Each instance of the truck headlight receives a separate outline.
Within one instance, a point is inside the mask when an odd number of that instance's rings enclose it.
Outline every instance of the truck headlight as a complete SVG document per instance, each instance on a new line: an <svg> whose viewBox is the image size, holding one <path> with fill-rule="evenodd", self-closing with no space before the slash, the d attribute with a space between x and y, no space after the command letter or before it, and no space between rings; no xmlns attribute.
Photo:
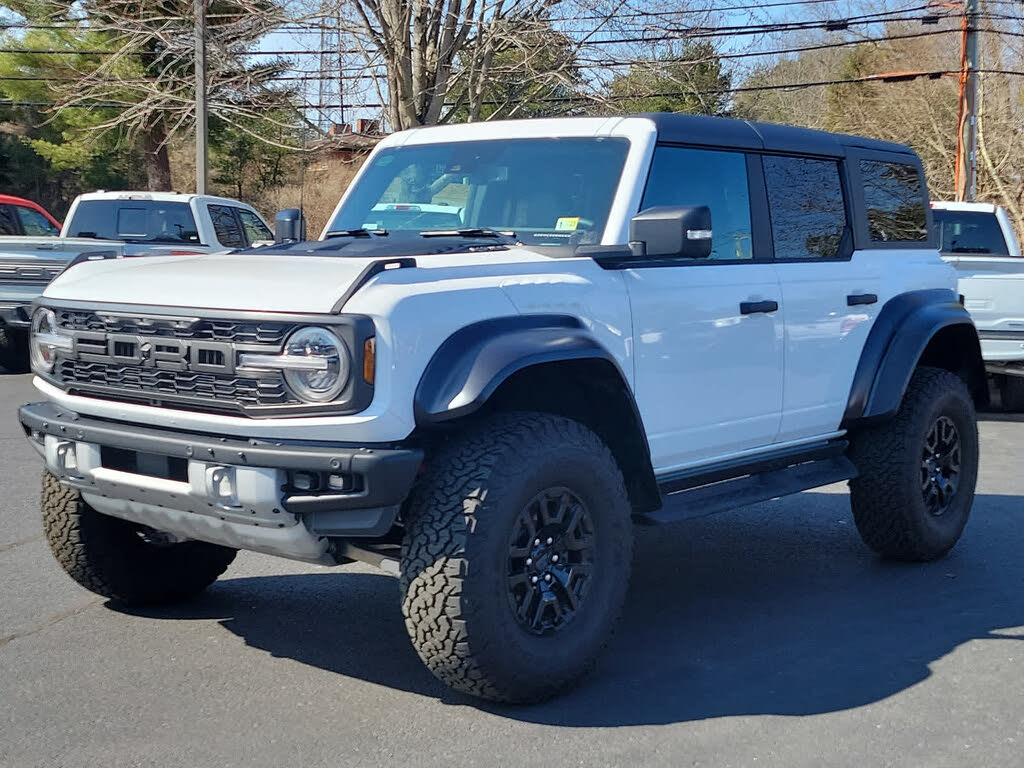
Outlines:
<svg viewBox="0 0 1024 768"><path fill-rule="evenodd" d="M347 386L351 372L351 357L345 343L331 331L320 327L305 327L294 332L286 341L283 355L277 359L288 362L281 366L287 385L300 398L308 402L327 402L335 399Z"/></svg>
<svg viewBox="0 0 1024 768"><path fill-rule="evenodd" d="M55 313L50 309L43 307L38 307L33 314L31 322L30 357L32 367L36 372L48 373L53 370L56 360L58 350L71 351L73 342L71 337L60 332Z"/></svg>

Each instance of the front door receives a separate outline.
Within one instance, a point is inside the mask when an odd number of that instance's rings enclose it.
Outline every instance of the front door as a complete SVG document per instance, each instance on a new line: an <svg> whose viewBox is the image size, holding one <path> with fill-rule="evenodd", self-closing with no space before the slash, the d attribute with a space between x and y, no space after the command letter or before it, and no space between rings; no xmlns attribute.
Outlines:
<svg viewBox="0 0 1024 768"><path fill-rule="evenodd" d="M712 212L713 250L709 259L664 261L637 265L623 272L633 315L635 394L647 431L655 471L661 473L768 446L775 442L781 417L784 360L782 320L777 308L781 298L775 266L763 259L752 234L748 162L744 153L661 146L656 149L642 208L666 205L707 205Z"/></svg>

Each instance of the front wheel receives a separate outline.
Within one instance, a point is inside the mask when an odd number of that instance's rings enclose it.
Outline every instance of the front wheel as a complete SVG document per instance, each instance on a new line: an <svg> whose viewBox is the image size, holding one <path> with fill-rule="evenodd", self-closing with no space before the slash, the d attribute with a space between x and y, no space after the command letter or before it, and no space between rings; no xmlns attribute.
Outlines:
<svg viewBox="0 0 1024 768"><path fill-rule="evenodd" d="M9 373L24 373L29 371L29 340L27 331L15 328L5 327L0 327L0 366Z"/></svg>
<svg viewBox="0 0 1024 768"><path fill-rule="evenodd" d="M887 422L852 435L850 453L860 475L850 482L851 503L857 528L866 544L884 556L899 560L926 561L941 557L957 543L969 516L976 484L979 452L977 427L973 403L964 381L950 371L922 366L914 372L896 416Z"/></svg>
<svg viewBox="0 0 1024 768"><path fill-rule="evenodd" d="M534 703L572 687L592 666L609 636L625 597L632 557L631 510L620 469L606 446L593 432L577 422L545 414L513 413L480 422L430 460L428 470L416 487L406 514L401 573L403 612L412 643L424 663L438 678L456 690L494 701Z"/></svg>
<svg viewBox="0 0 1024 768"><path fill-rule="evenodd" d="M178 542L169 536L122 519L101 514L89 506L78 491L62 485L54 475L47 472L43 476L42 509L45 535L55 557L66 573L82 586L97 594L129 604L166 604L185 600L199 593L220 576L234 559L237 550L199 541Z"/></svg>

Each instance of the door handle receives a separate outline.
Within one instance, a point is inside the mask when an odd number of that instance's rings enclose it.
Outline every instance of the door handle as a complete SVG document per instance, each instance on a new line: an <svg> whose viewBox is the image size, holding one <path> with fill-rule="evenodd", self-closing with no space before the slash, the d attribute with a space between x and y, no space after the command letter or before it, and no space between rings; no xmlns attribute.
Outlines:
<svg viewBox="0 0 1024 768"><path fill-rule="evenodd" d="M778 310L779 306L777 302L773 300L766 300L762 301L749 301L740 303L740 311L742 315L746 315L758 313L770 313Z"/></svg>
<svg viewBox="0 0 1024 768"><path fill-rule="evenodd" d="M847 296L847 306L867 305L873 304L878 301L877 295L872 293L866 293L862 294L853 294Z"/></svg>

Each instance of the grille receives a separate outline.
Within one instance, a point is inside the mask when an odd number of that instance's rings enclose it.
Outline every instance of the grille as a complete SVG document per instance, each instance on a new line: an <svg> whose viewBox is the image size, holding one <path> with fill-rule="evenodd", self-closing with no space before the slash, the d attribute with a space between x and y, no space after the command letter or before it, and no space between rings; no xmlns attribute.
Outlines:
<svg viewBox="0 0 1024 768"><path fill-rule="evenodd" d="M20 282L45 285L58 275L66 266L66 262L56 263L6 263L0 262L0 282Z"/></svg>
<svg viewBox="0 0 1024 768"><path fill-rule="evenodd" d="M58 315L58 323L63 328L74 331L88 331L228 342L238 344L256 344L281 345L288 333L297 326L290 323L258 321L243 321L180 317L133 317L87 311L61 310Z"/></svg>
<svg viewBox="0 0 1024 768"><path fill-rule="evenodd" d="M80 391L84 394L98 394L105 399L173 405L177 403L194 410L213 411L236 411L243 407L285 405L299 403L286 389L281 375L276 373L264 378L152 369L139 366L65 360L58 365L57 369L61 382L72 391Z"/></svg>

